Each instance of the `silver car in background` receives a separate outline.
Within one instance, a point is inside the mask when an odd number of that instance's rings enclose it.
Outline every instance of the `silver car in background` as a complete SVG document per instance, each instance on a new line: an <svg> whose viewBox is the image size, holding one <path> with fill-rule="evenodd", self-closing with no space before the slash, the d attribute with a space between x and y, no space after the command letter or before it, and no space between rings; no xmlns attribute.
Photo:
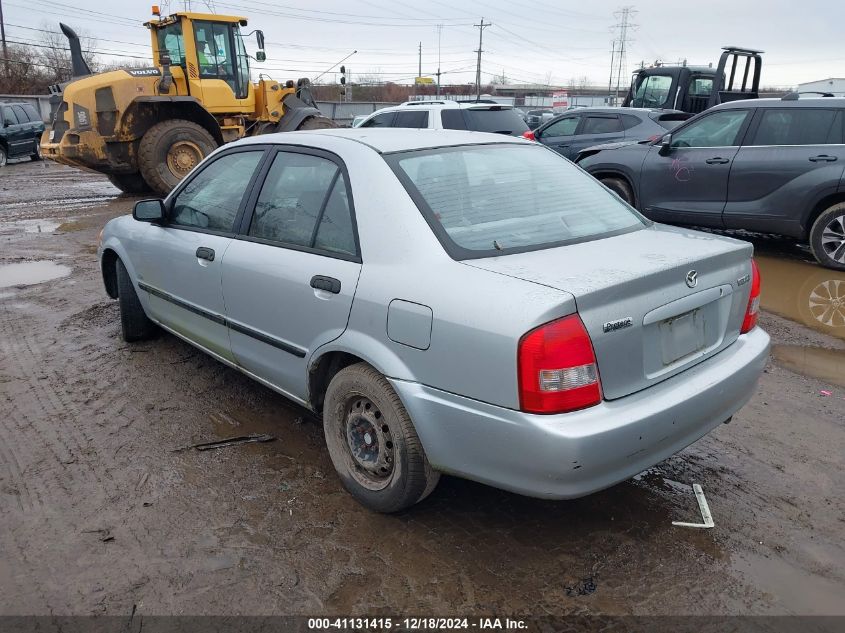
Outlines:
<svg viewBox="0 0 845 633"><path fill-rule="evenodd" d="M409 507L432 493L441 472L457 475L523 494L552 499L577 498L625 480L687 446L730 417L750 399L766 361L770 339L756 324L760 284L749 243L649 222L587 174L546 147L518 138L482 133L435 130L334 129L263 136L225 145L207 158L164 200L139 201L133 214L107 223L98 250L107 293L120 301L123 335L129 342L149 336L155 324L322 416L328 451L344 486L368 508L389 513Z"/></svg>

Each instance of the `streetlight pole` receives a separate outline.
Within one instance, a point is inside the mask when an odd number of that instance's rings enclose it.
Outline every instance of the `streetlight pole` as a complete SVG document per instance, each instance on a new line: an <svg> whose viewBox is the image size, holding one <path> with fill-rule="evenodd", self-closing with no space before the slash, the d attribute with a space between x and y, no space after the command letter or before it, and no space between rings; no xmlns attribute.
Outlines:
<svg viewBox="0 0 845 633"><path fill-rule="evenodd" d="M5 33L5 28L2 7L2 0L0 0L0 38L2 41L2 50L3 54L5 75L8 79L10 75L9 68L9 62L7 45Z"/></svg>

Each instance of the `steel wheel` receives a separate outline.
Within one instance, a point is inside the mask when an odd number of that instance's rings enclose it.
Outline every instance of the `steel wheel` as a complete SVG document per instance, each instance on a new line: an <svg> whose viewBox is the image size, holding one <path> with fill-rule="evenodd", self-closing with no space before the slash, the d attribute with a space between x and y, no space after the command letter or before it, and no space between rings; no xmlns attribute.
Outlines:
<svg viewBox="0 0 845 633"><path fill-rule="evenodd" d="M166 158L168 167L172 174L180 179L187 175L203 158L203 153L199 146L194 142L187 140L183 140L175 143L170 147Z"/></svg>
<svg viewBox="0 0 845 633"><path fill-rule="evenodd" d="M347 400L346 410L345 433L350 471L359 483L370 490L380 490L387 486L392 476L395 463L395 453L392 435L386 419L381 412L369 398L358 395L354 395Z"/></svg>
<svg viewBox="0 0 845 633"><path fill-rule="evenodd" d="M822 233L821 240L822 249L833 260L840 263L845 264L845 212L841 215L835 216L827 222Z"/></svg>

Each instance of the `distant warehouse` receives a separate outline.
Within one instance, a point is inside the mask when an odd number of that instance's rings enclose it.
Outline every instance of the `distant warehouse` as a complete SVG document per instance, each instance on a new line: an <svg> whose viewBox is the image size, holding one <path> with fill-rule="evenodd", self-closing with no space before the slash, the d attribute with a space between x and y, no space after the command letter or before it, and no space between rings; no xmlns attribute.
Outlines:
<svg viewBox="0 0 845 633"><path fill-rule="evenodd" d="M798 85L798 92L818 92L831 93L837 97L845 97L845 78L830 78L799 84Z"/></svg>

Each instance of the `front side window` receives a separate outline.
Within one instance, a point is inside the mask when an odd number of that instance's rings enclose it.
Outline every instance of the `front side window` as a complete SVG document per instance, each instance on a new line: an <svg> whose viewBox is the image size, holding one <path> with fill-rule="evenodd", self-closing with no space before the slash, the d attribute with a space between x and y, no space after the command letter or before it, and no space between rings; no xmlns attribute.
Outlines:
<svg viewBox="0 0 845 633"><path fill-rule="evenodd" d="M843 143L842 126L842 111L828 109L787 108L783 109L764 109L751 145L808 145L839 144Z"/></svg>
<svg viewBox="0 0 845 633"><path fill-rule="evenodd" d="M542 136L550 137L565 136L570 136L574 134L579 122L580 117L576 116L572 116L561 119L551 124L542 131Z"/></svg>
<svg viewBox="0 0 845 633"><path fill-rule="evenodd" d="M693 122L673 135L672 148L695 147L701 148L733 146L738 144L738 135L745 121L749 115L749 110L726 110L707 115Z"/></svg>
<svg viewBox="0 0 845 633"><path fill-rule="evenodd" d="M637 88L630 107L652 108L661 107L667 101L672 83L672 77L667 75L652 75L646 77Z"/></svg>
<svg viewBox="0 0 845 633"><path fill-rule="evenodd" d="M157 32L157 36L159 51L160 55L165 53L169 55L172 64L176 66L185 66L185 58L184 41L181 23L177 22L167 26L159 28Z"/></svg>
<svg viewBox="0 0 845 633"><path fill-rule="evenodd" d="M188 183L175 198L170 216L170 223L177 226L197 228L228 233L233 231L233 225L248 185L264 151L257 150L234 153L222 156L207 166Z"/></svg>
<svg viewBox="0 0 845 633"><path fill-rule="evenodd" d="M559 155L541 146L497 145L455 147L394 154L386 158L415 201L448 252L455 258L501 255L514 250L528 250L559 245L564 243L598 238L643 227L645 223L634 211L590 176Z"/></svg>
<svg viewBox="0 0 845 633"><path fill-rule="evenodd" d="M393 111L379 114L364 122L360 127L368 128L369 127L390 127L395 114Z"/></svg>
<svg viewBox="0 0 845 633"><path fill-rule="evenodd" d="M345 179L341 170L333 161L313 155L290 152L278 152L266 178L257 202L249 231L250 236L284 244L318 249L348 255L356 255L354 232Z"/></svg>
<svg viewBox="0 0 845 633"><path fill-rule="evenodd" d="M609 117L605 116L587 116L580 134L600 134L613 133L622 131L622 126L618 117L613 116Z"/></svg>

